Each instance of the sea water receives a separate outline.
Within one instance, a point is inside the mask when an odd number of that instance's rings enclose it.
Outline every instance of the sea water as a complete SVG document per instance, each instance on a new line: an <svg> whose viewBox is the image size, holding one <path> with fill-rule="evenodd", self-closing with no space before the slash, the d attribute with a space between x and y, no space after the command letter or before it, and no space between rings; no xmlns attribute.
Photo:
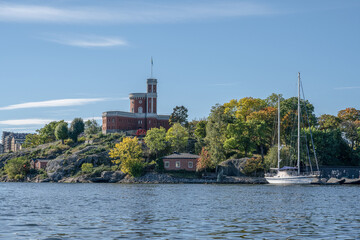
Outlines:
<svg viewBox="0 0 360 240"><path fill-rule="evenodd" d="M144 239L148 238L169 239L284 239L360 239L360 186L313 186L232 185L198 184L71 184L49 183L0 183L0 239Z"/></svg>

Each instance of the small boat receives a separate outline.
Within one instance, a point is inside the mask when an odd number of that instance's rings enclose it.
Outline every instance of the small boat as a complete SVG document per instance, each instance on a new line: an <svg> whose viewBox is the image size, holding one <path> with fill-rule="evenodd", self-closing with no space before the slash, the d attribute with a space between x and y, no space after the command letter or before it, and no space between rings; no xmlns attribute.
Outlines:
<svg viewBox="0 0 360 240"><path fill-rule="evenodd" d="M298 73L298 123L297 146L297 166L295 167L284 166L280 168L280 162L282 161L280 157L281 144L280 139L280 95L278 101L278 147L277 168L271 168L271 170L275 170L275 173L269 173L265 174L265 179L271 184L310 184L317 181L320 175L319 169L316 157L316 153L315 156L317 171L313 171L311 166L311 172L301 172L300 169L300 117L301 119L300 102L301 98L300 93L300 73ZM315 149L313 149L313 150L315 154Z"/></svg>

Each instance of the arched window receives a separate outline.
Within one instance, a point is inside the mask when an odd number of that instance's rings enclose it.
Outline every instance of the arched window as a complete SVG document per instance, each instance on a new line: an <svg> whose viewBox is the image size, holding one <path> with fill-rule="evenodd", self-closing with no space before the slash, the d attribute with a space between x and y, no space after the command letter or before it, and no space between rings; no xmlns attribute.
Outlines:
<svg viewBox="0 0 360 240"><path fill-rule="evenodd" d="M143 108L141 107L138 108L138 113L143 113Z"/></svg>

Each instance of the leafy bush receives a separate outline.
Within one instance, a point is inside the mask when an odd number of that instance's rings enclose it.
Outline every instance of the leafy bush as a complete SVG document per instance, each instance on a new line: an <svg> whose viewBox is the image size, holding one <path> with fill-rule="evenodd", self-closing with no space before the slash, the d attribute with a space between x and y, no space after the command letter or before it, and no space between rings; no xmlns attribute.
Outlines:
<svg viewBox="0 0 360 240"><path fill-rule="evenodd" d="M14 158L9 160L4 167L5 172L10 179L19 180L24 178L29 170L30 164L29 160L23 157L18 157L20 158Z"/></svg>
<svg viewBox="0 0 360 240"><path fill-rule="evenodd" d="M246 175L249 176L253 176L253 175L257 176L258 173L263 173L264 171L264 165L261 158L253 158L255 157L248 159L245 165L243 170Z"/></svg>
<svg viewBox="0 0 360 240"><path fill-rule="evenodd" d="M67 139L64 141L64 145L65 144L71 147L72 146L74 145L74 141L71 139Z"/></svg>
<svg viewBox="0 0 360 240"><path fill-rule="evenodd" d="M85 142L86 138L83 136L79 138L78 141L80 143Z"/></svg>
<svg viewBox="0 0 360 240"><path fill-rule="evenodd" d="M96 176L100 176L102 172L107 171L112 171L112 168L109 166L103 165L101 165L93 169L92 174L92 175Z"/></svg>
<svg viewBox="0 0 360 240"><path fill-rule="evenodd" d="M125 173L127 173L134 177L140 177L143 173L143 169L144 171L145 164L142 160L138 159L129 159L126 161L122 162L121 166L121 170Z"/></svg>
<svg viewBox="0 0 360 240"><path fill-rule="evenodd" d="M93 171L93 164L91 163L83 163L81 167L81 168L82 173L89 174L87 173L92 173Z"/></svg>

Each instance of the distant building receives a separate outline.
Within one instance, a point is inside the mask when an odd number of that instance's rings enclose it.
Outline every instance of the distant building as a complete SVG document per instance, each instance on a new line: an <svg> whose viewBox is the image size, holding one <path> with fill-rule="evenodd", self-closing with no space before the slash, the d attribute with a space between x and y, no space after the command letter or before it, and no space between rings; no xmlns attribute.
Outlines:
<svg viewBox="0 0 360 240"><path fill-rule="evenodd" d="M169 115L157 115L157 79L149 78L147 81L147 93L132 93L129 95L130 103L130 112L116 111L108 111L103 113L102 116L103 123L102 127L102 131L104 134L117 132L134 130L143 129L147 130L156 127L163 127L168 130L169 126Z"/></svg>
<svg viewBox="0 0 360 240"><path fill-rule="evenodd" d="M36 169L45 169L47 165L50 160L51 159L32 159L30 162L30 167Z"/></svg>
<svg viewBox="0 0 360 240"><path fill-rule="evenodd" d="M15 152L21 150L21 145L25 142L26 136L30 133L22 133L6 132L4 131L2 135L2 138L3 152L11 152L9 151Z"/></svg>
<svg viewBox="0 0 360 240"><path fill-rule="evenodd" d="M4 149L3 144L0 144L0 154L4 153Z"/></svg>
<svg viewBox="0 0 360 240"><path fill-rule="evenodd" d="M173 153L173 154L163 157L163 161L165 170L179 170L196 171L196 167L198 160L200 156L188 153Z"/></svg>

